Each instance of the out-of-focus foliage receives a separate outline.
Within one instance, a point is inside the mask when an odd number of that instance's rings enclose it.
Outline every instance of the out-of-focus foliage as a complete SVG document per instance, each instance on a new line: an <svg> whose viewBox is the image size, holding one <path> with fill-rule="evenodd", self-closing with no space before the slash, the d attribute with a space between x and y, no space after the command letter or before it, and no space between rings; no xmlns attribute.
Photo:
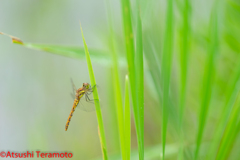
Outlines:
<svg viewBox="0 0 240 160"><path fill-rule="evenodd" d="M26 0L27 3L6 1L1 1L0 12L0 25L1 31L19 37L24 41L23 45L11 45L4 37L0 36L0 129L0 151L12 150L22 152L27 150L32 151L40 150L44 152L65 151L72 152L75 159L94 159L101 156L101 147L98 134L98 126L95 112L83 112L77 109L73 117L68 131L64 132L64 127L73 102L69 94L71 90L70 77L75 81L77 87L81 87L83 82L90 82L79 26L79 19L81 21L92 64L99 93L106 140L107 152L110 159L126 159L129 155L129 148L124 148L125 143L130 144L124 138L124 127L130 127L123 122L128 122L131 127L131 159L143 158L152 160L159 159L164 155L165 159L180 159L184 160L201 159L227 159L231 160L240 159L238 149L240 145L239 135L240 127L239 115L240 41L240 2L236 0L196 1L185 0L173 1L121 1L97 1L91 2L70 0L47 3L39 0L34 1ZM123 108L124 96L124 82L126 74L130 74L129 81L131 112L131 125L128 119L124 121L124 114L129 113ZM145 63L141 64L141 49L143 49ZM138 100L144 90L144 99ZM83 101L81 105L91 105ZM144 114L143 107L139 107L144 101ZM145 87L139 87L143 81ZM140 18L138 13L140 5Z"/></svg>

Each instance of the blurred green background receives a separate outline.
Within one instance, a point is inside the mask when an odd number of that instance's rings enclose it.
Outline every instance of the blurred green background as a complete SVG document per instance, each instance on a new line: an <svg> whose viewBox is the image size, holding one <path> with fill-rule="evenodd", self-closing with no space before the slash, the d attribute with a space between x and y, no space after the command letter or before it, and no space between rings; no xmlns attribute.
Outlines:
<svg viewBox="0 0 240 160"><path fill-rule="evenodd" d="M81 87L83 82L89 82L89 78L87 64L84 58L80 60L61 56L41 51L29 49L19 45L12 45L7 36L0 36L0 151L12 151L23 152L27 151L58 152L73 152L73 159L90 159L101 158L101 149L98 134L98 126L95 112L85 112L77 108L66 133L64 129L73 101L70 95L72 88L70 79L72 78L77 88ZM35 0L9 1L0 0L0 31L18 37L25 42L44 44L52 44L76 46L83 46L79 24L81 22L88 47L110 56L108 38L109 34L106 5L104 1L91 0L87 1L80 0L58 1ZM216 13L218 17L217 28L217 51L214 57L211 87L209 105L203 138L201 142L200 159L206 156L213 140L217 125L226 123L231 124L231 120L221 121L222 113L228 112L231 118L231 109L238 96L239 87L238 82L240 53L240 3L236 0L220 1ZM212 43L211 34L211 17L214 6L214 1L190 1L189 13L189 30L186 102L184 111L182 131L184 135L184 159L193 159L199 124L201 105L203 97L202 91L205 86L203 82L208 62L209 49ZM144 63L145 113L144 127L145 159L160 159L161 147L161 104L158 94L162 92L155 86L161 79L159 74L166 18L166 1L148 0L150 1L141 1L141 11L143 30ZM166 159L177 159L178 155L179 140L178 121L181 81L181 71L180 66L182 37L184 33L182 14L184 13L183 0L176 0L173 6L174 20L173 27L173 54L170 85L171 104L168 124L166 148ZM101 57L92 61L93 68L99 91L106 137L108 154L115 155L114 159L120 159L120 150L116 111L114 104L111 69L111 65ZM117 53L119 57L120 79L122 86L122 93L124 93L124 81L127 70L121 13L121 5L119 1L111 1L113 22ZM234 126L234 134L228 136L235 139L230 146L230 151L227 159L235 160L239 158L238 149L240 144L239 137L239 117L237 117ZM132 159L137 159L137 140L133 117L132 115L131 137ZM135 34L136 19L135 12L133 12L133 29ZM131 1L132 9L136 9L136 1ZM233 113L238 113L239 103L235 102L238 108ZM228 105L229 98L233 103Z"/></svg>

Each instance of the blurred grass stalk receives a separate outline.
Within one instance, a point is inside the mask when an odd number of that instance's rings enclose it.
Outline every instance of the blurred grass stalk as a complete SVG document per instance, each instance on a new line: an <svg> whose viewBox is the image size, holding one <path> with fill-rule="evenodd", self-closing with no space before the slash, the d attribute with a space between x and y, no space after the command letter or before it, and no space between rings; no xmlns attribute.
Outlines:
<svg viewBox="0 0 240 160"><path fill-rule="evenodd" d="M143 99L143 66L142 35L142 28L140 14L140 4L138 0L137 2L138 6L137 13L137 37L136 45L137 52L135 56L134 39L134 37L132 29L132 25L131 14L132 13L129 0L121 0L122 18L123 22L124 34L128 66L128 75L129 73L131 91L133 107L135 124L137 135L139 154L139 159L142 160L144 159L144 117L143 112L144 114Z"/></svg>
<svg viewBox="0 0 240 160"><path fill-rule="evenodd" d="M213 140L208 151L206 159L210 160L215 158L216 156L216 154L220 154L220 152L218 152L218 149L220 145L222 140L221 138L226 127L228 121L227 121L228 119L235 102L238 96L240 88L240 80L239 82L240 74L240 64L239 64L235 72L233 77L230 81L230 86L228 90L226 92L226 102L222 108L223 108L216 130L213 137Z"/></svg>
<svg viewBox="0 0 240 160"><path fill-rule="evenodd" d="M107 12L109 29L110 31L109 44L112 57L113 67L112 73L113 77L114 90L115 104L117 113L118 125L119 134L120 140L121 151L122 155L122 159L124 159L126 158L127 148L124 146L126 146L126 142L124 130L124 123L123 106L122 101L121 86L119 78L118 59L118 58L115 47L115 39L113 26L111 14L112 13L110 3L110 1L108 0L105 1L107 8Z"/></svg>
<svg viewBox="0 0 240 160"><path fill-rule="evenodd" d="M203 135L208 113L211 98L212 90L212 82L214 73L214 66L215 58L217 54L218 50L218 9L218 0L216 0L213 6L212 12L211 14L209 30L210 40L208 50L208 55L204 74L202 91L201 96L201 107L199 117L199 123L197 136L196 143L196 147L194 159L197 160L199 152L201 145Z"/></svg>
<svg viewBox="0 0 240 160"><path fill-rule="evenodd" d="M136 79L136 85L137 107L137 114L135 110L134 114L141 120L139 121L140 125L140 134L138 138L139 144L139 152L140 159L143 158L144 160L144 75L143 56L143 50L142 33L142 29L141 12L140 1L138 0L137 3L137 11L136 9L137 21L136 40L136 55L135 60L136 75L135 73Z"/></svg>
<svg viewBox="0 0 240 160"><path fill-rule="evenodd" d="M232 78L229 81L230 86L228 88L225 94L226 98L226 101L222 108L223 108L220 117L220 119L215 130L216 130L213 136L213 140L209 148L206 159L208 160L215 159L228 159L230 154L233 149L234 143L236 139L236 137L239 132L239 120L238 123L235 116L236 110L239 114L239 111L237 111L239 107L239 100L240 80L239 82L240 74L240 65L239 63L234 71ZM229 24L230 23L227 23L228 27L226 28L228 33L230 30L234 32ZM236 47L235 43L231 42L230 46L232 47L232 46ZM227 5L230 3L235 2L233 1L228 1ZM240 8L238 8L238 13L240 10ZM226 13L231 15L230 13L226 12ZM239 52L239 50L236 51Z"/></svg>
<svg viewBox="0 0 240 160"><path fill-rule="evenodd" d="M190 14L190 5L189 0L184 0L184 4L182 9L181 7L181 14L183 21L183 25L181 31L181 40L180 45L181 43L180 50L180 67L181 71L180 84L180 102L179 106L180 110L179 114L179 127L180 141L181 145L179 151L178 159L181 160L183 159L184 141L184 133L182 129L183 123L183 119L186 102L186 92L187 82L188 62L189 42L190 26L189 18Z"/></svg>
<svg viewBox="0 0 240 160"><path fill-rule="evenodd" d="M173 39L173 0L168 0L167 3L166 23L164 36L163 51L162 60L162 64L161 68L162 70L161 74L162 80L163 93L162 104L162 127L161 131L162 147L162 159L164 160L165 158L165 152L166 138L168 119L168 108L170 104L169 103L169 89L170 81L171 69L172 59Z"/></svg>
<svg viewBox="0 0 240 160"><path fill-rule="evenodd" d="M228 123L226 127L220 143L219 148L217 154L216 160L223 160L228 159L228 158L230 154L234 143L240 130L239 111L240 113L240 92L238 92L238 96L232 110L230 115L229 118Z"/></svg>
<svg viewBox="0 0 240 160"><path fill-rule="evenodd" d="M125 158L126 160L130 160L131 152L131 117L129 97L129 80L127 75L126 74L125 81L125 96L124 113L124 126L125 142Z"/></svg>
<svg viewBox="0 0 240 160"><path fill-rule="evenodd" d="M102 149L103 159L106 160L108 159L107 152L106 142L104 128L102 117L100 105L99 100L97 89L97 87L96 86L93 92L93 96L96 109L97 118L99 127L100 137L100 141ZM90 56L88 50L87 44L86 44L82 29L81 24L80 25L82 36L83 41L84 45L85 52L87 64L88 66L89 75L92 87L96 85L96 83L92 66Z"/></svg>

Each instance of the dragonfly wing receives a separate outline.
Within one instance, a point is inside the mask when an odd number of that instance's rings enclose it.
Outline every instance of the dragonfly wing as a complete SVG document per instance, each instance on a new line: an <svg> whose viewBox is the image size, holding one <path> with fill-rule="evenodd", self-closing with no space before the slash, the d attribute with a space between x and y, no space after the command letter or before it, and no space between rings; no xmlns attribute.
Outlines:
<svg viewBox="0 0 240 160"><path fill-rule="evenodd" d="M92 112L96 110L94 103L84 102L85 101L80 101L80 103L77 108L78 108L86 112Z"/></svg>
<svg viewBox="0 0 240 160"><path fill-rule="evenodd" d="M76 88L73 82L72 78L70 78L71 80L72 89L72 93L70 93L71 97L74 99L75 99L76 89Z"/></svg>
<svg viewBox="0 0 240 160"><path fill-rule="evenodd" d="M74 99L75 99L75 95L72 93L70 93L70 96Z"/></svg>
<svg viewBox="0 0 240 160"><path fill-rule="evenodd" d="M71 81L73 92L74 93L75 93L77 89L76 88L73 82L72 78L71 77Z"/></svg>
<svg viewBox="0 0 240 160"><path fill-rule="evenodd" d="M99 100L95 100L90 98L89 95L85 94L85 100L83 97L80 101L79 107L76 107L82 110L87 112L91 112L96 110L95 105L95 103L99 103Z"/></svg>

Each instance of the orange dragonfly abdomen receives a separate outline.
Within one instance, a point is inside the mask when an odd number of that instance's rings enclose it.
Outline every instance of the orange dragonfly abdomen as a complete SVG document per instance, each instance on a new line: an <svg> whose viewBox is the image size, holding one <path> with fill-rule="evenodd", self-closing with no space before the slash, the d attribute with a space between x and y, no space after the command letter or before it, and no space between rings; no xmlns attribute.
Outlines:
<svg viewBox="0 0 240 160"><path fill-rule="evenodd" d="M75 99L74 102L72 109L70 113L67 121L65 127L65 131L67 131L69 124L71 120L71 116L72 117L75 110L78 104L80 99L78 100L79 99Z"/></svg>

